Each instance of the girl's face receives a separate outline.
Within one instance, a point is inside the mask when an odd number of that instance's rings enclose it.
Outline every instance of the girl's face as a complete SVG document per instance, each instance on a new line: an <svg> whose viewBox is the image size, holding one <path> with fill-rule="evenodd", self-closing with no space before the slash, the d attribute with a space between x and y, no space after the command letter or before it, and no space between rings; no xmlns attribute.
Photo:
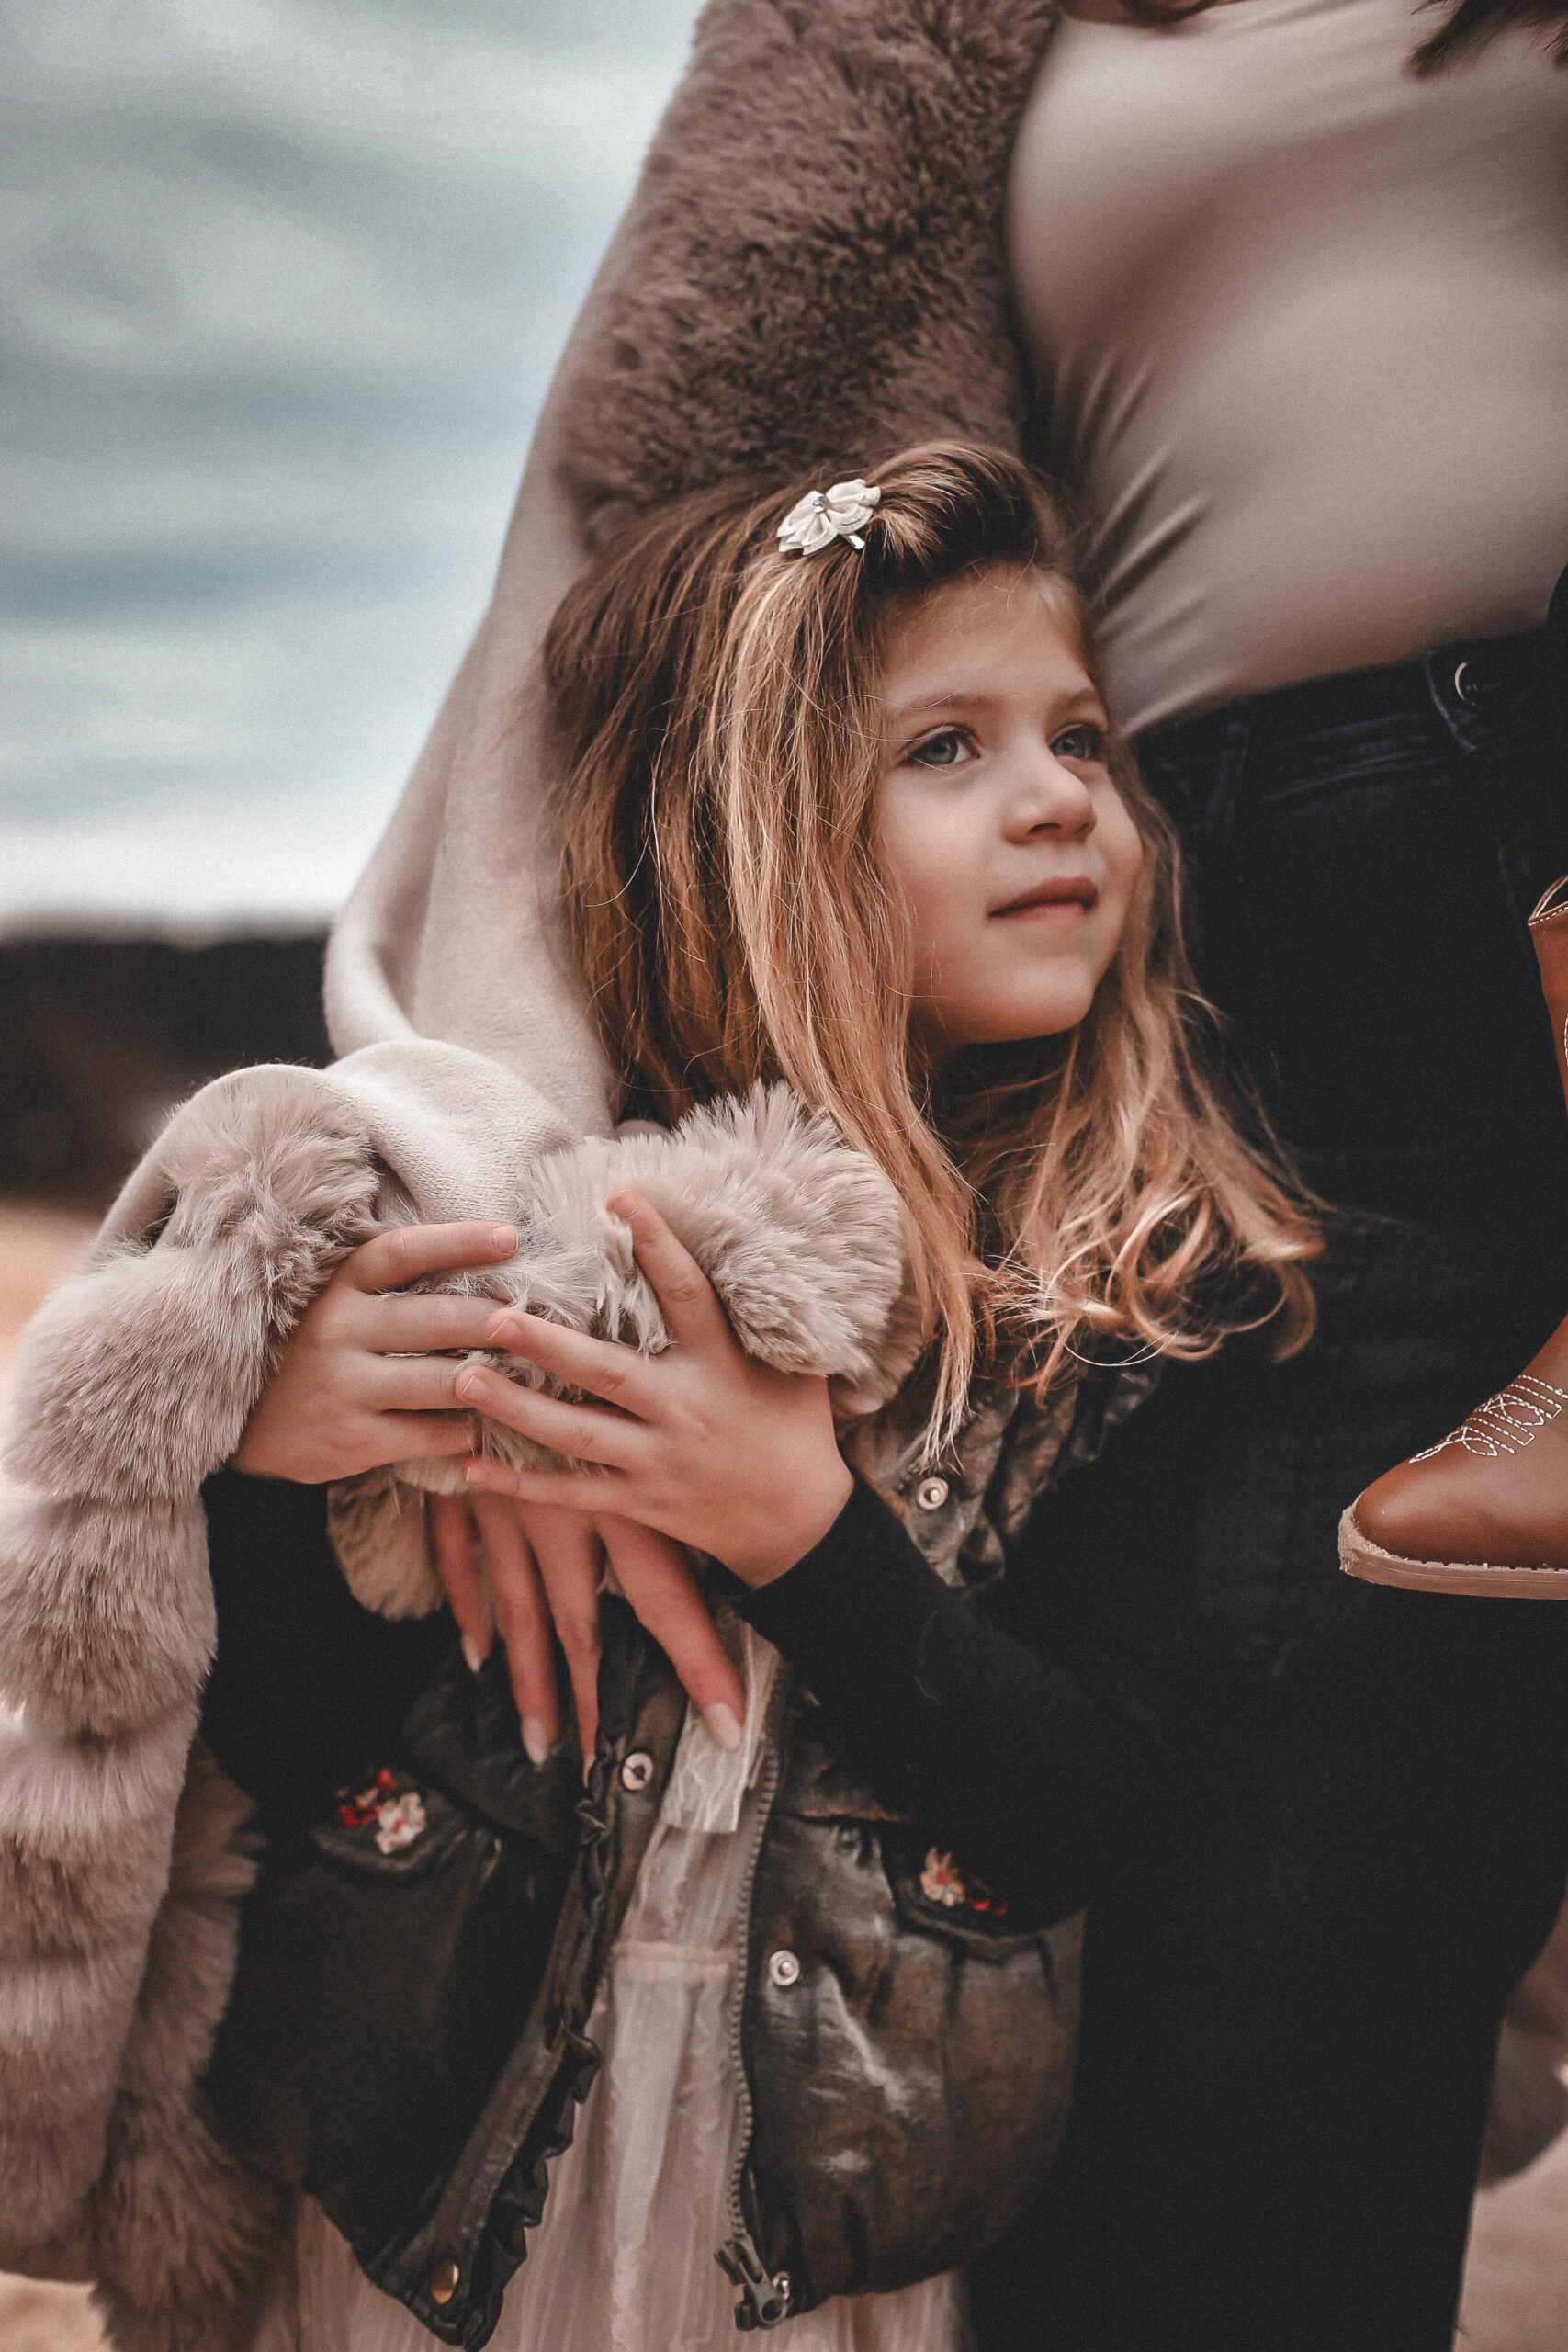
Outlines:
<svg viewBox="0 0 1568 2352"><path fill-rule="evenodd" d="M914 948L912 1035L932 1052L1062 1034L1082 1022L1117 947L1142 861L1141 839L1105 765L1106 710L1085 668L1072 626L1054 610L1046 583L1023 572L997 571L932 591L892 629L882 680L885 763L875 814L882 861L910 907Z"/></svg>

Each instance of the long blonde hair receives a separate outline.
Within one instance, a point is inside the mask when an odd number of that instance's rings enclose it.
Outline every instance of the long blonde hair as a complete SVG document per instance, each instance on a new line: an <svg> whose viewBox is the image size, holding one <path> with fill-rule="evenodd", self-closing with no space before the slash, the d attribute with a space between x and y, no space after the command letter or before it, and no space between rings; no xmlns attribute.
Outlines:
<svg viewBox="0 0 1568 2352"><path fill-rule="evenodd" d="M1094 668L1088 618L1068 571L1066 532L1045 492L1025 465L998 450L931 443L879 468L882 502L861 554L841 541L810 557L778 552L775 528L801 492L721 487L676 501L634 522L588 566L558 607L545 646L545 681L560 763L557 816L565 916L596 1021L632 1099L665 1121L712 1097L783 1078L885 1169L902 1198L911 1233L915 1306L934 1349L931 1445L952 1435L976 1367L1043 1388L1075 1358L1132 1349L1190 1358L1211 1353L1224 1334L1276 1316L1281 1353L1311 1330L1313 1227L1255 1125L1247 1136L1214 1080L1212 1014L1198 996L1181 940L1178 843L1122 738L1112 735L1111 770L1144 840L1143 869L1120 947L1085 1022L1069 1036L968 1053L932 1078L910 1045L908 919L877 857L874 808L884 757L878 687L887 631L913 600L952 581L998 569L1038 577Z"/></svg>

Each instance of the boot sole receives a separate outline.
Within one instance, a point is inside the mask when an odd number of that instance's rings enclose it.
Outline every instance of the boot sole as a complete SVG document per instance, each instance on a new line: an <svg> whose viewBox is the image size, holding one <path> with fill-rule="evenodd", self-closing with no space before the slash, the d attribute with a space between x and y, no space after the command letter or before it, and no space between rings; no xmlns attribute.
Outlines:
<svg viewBox="0 0 1568 2352"><path fill-rule="evenodd" d="M1390 1554L1366 1537L1354 1521L1353 1506L1346 1510L1339 1524L1339 1557L1342 1572L1360 1580L1416 1590L1475 1597L1493 1596L1568 1600L1568 1568L1547 1566L1527 1567L1471 1563L1424 1562Z"/></svg>

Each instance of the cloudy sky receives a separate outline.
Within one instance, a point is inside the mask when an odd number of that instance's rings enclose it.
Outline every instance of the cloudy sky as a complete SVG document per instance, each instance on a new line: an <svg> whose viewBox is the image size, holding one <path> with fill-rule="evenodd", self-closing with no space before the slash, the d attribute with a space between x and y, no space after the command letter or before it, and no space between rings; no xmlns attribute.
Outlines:
<svg viewBox="0 0 1568 2352"><path fill-rule="evenodd" d="M181 931L316 921L338 902L373 841L483 603L536 409L574 310L680 65L694 9L687 0L0 0L0 932L81 922Z"/></svg>

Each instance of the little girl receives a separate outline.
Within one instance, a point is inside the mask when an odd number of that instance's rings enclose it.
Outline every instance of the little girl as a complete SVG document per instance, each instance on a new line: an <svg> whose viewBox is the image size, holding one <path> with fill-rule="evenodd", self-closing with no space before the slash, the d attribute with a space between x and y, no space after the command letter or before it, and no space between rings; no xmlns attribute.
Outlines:
<svg viewBox="0 0 1568 2352"><path fill-rule="evenodd" d="M548 1639L551 1612L570 1662L592 1811L621 1785L658 1805L581 2027L583 2113L556 2135L542 2221L527 2243L490 2216L485 2289L463 2248L369 2282L320 2204L309 2202L258 2341L274 2352L412 2352L430 2334L513 2352L694 2352L786 2317L798 2352L953 2352L967 2339L955 2265L1006 2225L1042 2156L1038 2119L995 2103L1010 2075L1022 2109L1043 2098L1016 1956L1071 1958L1043 1929L1076 1912L1109 1870L1171 1692L1156 1611L1094 1589L1094 1562L1046 1563L1030 1544L1032 1498L1136 1401L1157 1355L1197 1356L1270 1317L1282 1352L1310 1328L1307 1221L1216 1097L1179 933L1174 844L1105 708L1058 522L1028 470L998 453L937 444L828 491L700 493L625 528L566 594L547 642L564 905L573 949L629 1116L663 1125L782 1082L891 1180L908 1250L898 1346L916 1368L890 1400L756 1361L693 1254L637 1185L610 1195L671 1341L650 1353L476 1297L439 1329L390 1283L479 1250L473 1236L376 1239L344 1261L286 1349L233 1459L240 1471L317 1482L461 1448L468 1498L438 1497L425 1519L472 1668L501 1623L528 1768L544 1779L566 1754ZM987 2081L930 2084L952 2060L908 2030L846 2135L833 2102L897 1996L896 1937L911 1915L922 1954L940 1928L994 2007ZM675 1657L694 1703L677 1739L629 1734L624 1645L598 1623L601 1544L626 1603ZM221 1649L208 1736L254 1793L309 1782L309 1725L257 1739L255 1686ZM209 1508L219 1599L256 1584L264 1489L227 1476ZM837 1957L818 1966L806 1917L835 1841L885 1871L867 1917L831 1922ZM239 2001L218 2081L274 2068L265 2010ZM422 1831L391 1772L363 1797L391 1846ZM913 2141L941 2227L886 2213ZM345 1691L387 1668L338 1626L331 1680ZM423 2213L451 2206L454 2156L433 2145ZM339 1553L363 1569L367 1535L338 1499ZM770 1902L794 1923L773 1951L749 1926ZM804 1882L784 1849L809 1828L825 1840ZM879 1990L860 2008L845 1989L869 1953ZM717 1634L677 1546L702 1556ZM492 2192L514 2151L483 2152Z"/></svg>

